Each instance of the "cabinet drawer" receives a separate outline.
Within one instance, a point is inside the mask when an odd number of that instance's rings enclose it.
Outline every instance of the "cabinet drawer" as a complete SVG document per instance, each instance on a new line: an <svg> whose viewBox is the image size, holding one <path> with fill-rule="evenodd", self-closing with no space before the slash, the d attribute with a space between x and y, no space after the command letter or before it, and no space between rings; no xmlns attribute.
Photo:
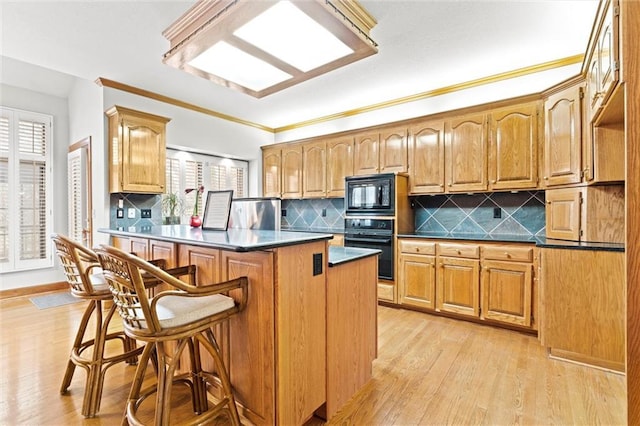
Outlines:
<svg viewBox="0 0 640 426"><path fill-rule="evenodd" d="M483 255L483 259L499 260L506 261L531 262L533 261L533 247L505 246L483 246L482 251Z"/></svg>
<svg viewBox="0 0 640 426"><path fill-rule="evenodd" d="M399 251L403 253L419 254L430 255L435 255L436 252L435 243L431 242L427 242L416 240L399 240Z"/></svg>
<svg viewBox="0 0 640 426"><path fill-rule="evenodd" d="M438 244L440 256L456 257L473 258L479 258L479 246L477 245L446 243Z"/></svg>

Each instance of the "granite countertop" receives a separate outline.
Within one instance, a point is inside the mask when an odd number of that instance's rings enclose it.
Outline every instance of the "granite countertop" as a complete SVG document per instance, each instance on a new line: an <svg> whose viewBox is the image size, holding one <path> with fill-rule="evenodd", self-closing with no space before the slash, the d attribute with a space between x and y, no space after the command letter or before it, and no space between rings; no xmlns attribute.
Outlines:
<svg viewBox="0 0 640 426"><path fill-rule="evenodd" d="M439 239L469 241L486 242L497 242L530 243L542 248L576 249L583 250L614 251L624 251L624 243L581 242L565 240L551 239L544 237L514 234L500 234L496 235L482 234L449 233L417 232L412 233L398 234L398 237L405 238L416 238Z"/></svg>
<svg viewBox="0 0 640 426"><path fill-rule="evenodd" d="M99 232L127 237L140 237L172 242L204 246L240 252L254 251L306 243L308 242L332 239L333 235L329 233L318 233L264 230L232 229L225 231L210 231L192 227L188 225L161 225L163 226L140 227L132 227L124 229L101 228Z"/></svg>
<svg viewBox="0 0 640 426"><path fill-rule="evenodd" d="M349 247L335 246L329 246L328 259L329 268L335 266L370 256L381 254L380 250Z"/></svg>

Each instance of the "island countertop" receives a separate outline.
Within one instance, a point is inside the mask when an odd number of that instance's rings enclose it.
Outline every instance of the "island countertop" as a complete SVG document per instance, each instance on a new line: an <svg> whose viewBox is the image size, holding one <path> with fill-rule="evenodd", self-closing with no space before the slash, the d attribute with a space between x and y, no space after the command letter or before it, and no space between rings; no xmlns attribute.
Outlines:
<svg viewBox="0 0 640 426"><path fill-rule="evenodd" d="M211 231L192 227L188 225L162 225L158 226L130 227L125 229L107 228L100 228L99 232L117 236L130 237L141 237L164 241L210 247L239 252L255 251L306 243L314 241L333 239L333 234L266 230L232 229L225 231Z"/></svg>

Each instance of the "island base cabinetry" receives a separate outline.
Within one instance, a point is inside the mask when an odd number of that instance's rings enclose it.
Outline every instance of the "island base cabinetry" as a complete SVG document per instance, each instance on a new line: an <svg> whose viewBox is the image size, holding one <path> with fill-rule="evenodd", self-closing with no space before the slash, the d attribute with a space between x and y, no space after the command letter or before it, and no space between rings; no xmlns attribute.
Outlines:
<svg viewBox="0 0 640 426"><path fill-rule="evenodd" d="M541 330L541 341L549 350L551 356L618 371L625 372L625 303L624 252L584 250L556 249L544 248L541 252L542 288L541 297L544 321Z"/></svg>

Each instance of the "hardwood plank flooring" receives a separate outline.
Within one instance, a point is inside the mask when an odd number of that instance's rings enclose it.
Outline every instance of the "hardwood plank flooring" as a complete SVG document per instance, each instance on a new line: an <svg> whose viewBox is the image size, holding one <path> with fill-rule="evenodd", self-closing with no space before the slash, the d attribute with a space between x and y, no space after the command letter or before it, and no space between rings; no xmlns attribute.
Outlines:
<svg viewBox="0 0 640 426"><path fill-rule="evenodd" d="M373 368L373 379L354 396L328 423L332 425L383 425L474 424L495 425L512 424L535 425L626 425L626 389L625 376L548 358L545 350L534 336L400 309L379 307L379 352ZM81 303L39 310L25 297L0 300L0 425L109 425L120 422L134 367L119 364L108 371L99 416L85 420L80 414L85 376L84 370L77 369L68 394L60 395L59 388L71 343L85 305ZM190 403L186 392L180 391L174 401L176 420L190 414ZM146 403L142 409L150 421L153 407ZM324 425L322 419L312 418L306 426ZM218 423L225 424L227 420L220 418Z"/></svg>

